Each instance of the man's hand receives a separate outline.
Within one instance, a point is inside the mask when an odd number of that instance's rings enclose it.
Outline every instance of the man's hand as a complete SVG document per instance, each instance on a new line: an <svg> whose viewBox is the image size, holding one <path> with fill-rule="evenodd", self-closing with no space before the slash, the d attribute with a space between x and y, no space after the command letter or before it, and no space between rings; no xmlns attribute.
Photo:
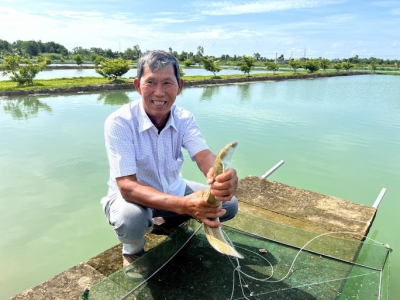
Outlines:
<svg viewBox="0 0 400 300"><path fill-rule="evenodd" d="M237 189L238 179L237 175L236 170L231 168L227 170L222 174L216 177L215 182L213 178L214 172L211 167L207 174L207 183L211 185L211 194L219 201L229 201L235 194Z"/></svg>
<svg viewBox="0 0 400 300"><path fill-rule="evenodd" d="M222 216L227 212L224 208L223 210L221 205L216 207L208 204L204 199L204 195L205 191L204 190L200 190L189 195L185 196L186 200L185 202L187 213L194 217L194 218L208 226L213 227L217 227L221 226L221 222L211 220L218 218Z"/></svg>

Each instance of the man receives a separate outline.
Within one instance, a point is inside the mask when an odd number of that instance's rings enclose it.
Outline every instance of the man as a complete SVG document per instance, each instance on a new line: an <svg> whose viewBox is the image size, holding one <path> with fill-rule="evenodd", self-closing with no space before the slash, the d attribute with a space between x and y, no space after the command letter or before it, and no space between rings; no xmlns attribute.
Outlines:
<svg viewBox="0 0 400 300"><path fill-rule="evenodd" d="M102 199L103 208L109 221L123 245L123 265L127 265L144 253L143 248L145 244L144 235L153 225L153 217L163 217L167 223L177 224L191 217L212 227L222 226L220 222L213 221L209 219L219 217L221 221L229 220L236 215L238 208L237 199L233 197L237 187L238 178L234 169L228 170L213 180L213 165L216 157L208 148L191 113L174 105L175 100L182 90L183 82L180 77L178 61L172 55L163 51L149 51L139 60L137 68L137 77L134 81L135 87L142 99L124 105L108 117L105 123L105 139L110 169L109 190L107 196ZM183 161L182 147L186 149L201 171L206 177L206 182L212 186L211 192L219 201L223 201L222 206L213 207L206 203L202 197L208 186L183 179L180 174Z"/></svg>

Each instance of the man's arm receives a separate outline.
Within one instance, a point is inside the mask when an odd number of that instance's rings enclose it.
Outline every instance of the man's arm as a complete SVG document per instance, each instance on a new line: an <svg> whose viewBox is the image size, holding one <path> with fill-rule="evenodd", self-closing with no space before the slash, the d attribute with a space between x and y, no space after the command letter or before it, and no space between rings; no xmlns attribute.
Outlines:
<svg viewBox="0 0 400 300"><path fill-rule="evenodd" d="M116 180L122 196L126 201L134 203L154 209L172 211L181 214L188 214L199 220L201 220L207 225L213 227L221 226L219 222L210 221L209 218L213 219L224 215L226 211L221 206L217 207L213 207L203 200L204 191L198 191L192 194L182 197L166 194L159 191L149 186L139 183L136 178L136 175L130 175L116 178Z"/></svg>
<svg viewBox="0 0 400 300"><path fill-rule="evenodd" d="M144 184L138 182L135 174L116 178L116 181L122 196L126 201L141 205L149 208L161 210L168 210L173 211L177 213L183 213L182 208L181 199L182 197L175 196L163 193L151 187Z"/></svg>

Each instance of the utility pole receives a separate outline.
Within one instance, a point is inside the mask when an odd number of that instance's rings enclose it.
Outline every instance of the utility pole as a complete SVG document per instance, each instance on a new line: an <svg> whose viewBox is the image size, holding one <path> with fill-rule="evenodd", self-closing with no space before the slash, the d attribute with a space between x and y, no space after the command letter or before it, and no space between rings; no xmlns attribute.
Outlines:
<svg viewBox="0 0 400 300"><path fill-rule="evenodd" d="M277 64L277 54L276 52L275 64Z"/></svg>

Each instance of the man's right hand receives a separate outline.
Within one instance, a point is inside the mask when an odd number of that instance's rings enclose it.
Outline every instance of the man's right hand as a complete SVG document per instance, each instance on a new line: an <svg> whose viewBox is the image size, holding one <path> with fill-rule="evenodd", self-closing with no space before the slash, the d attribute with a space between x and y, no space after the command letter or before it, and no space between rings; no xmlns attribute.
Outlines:
<svg viewBox="0 0 400 300"><path fill-rule="evenodd" d="M205 190L201 190L193 193L189 195L185 196L186 200L184 204L187 210L187 213L199 221L210 227L218 227L223 225L218 221L213 220L222 216L226 213L226 209L222 209L222 205L216 207L210 205L204 200L204 196Z"/></svg>

